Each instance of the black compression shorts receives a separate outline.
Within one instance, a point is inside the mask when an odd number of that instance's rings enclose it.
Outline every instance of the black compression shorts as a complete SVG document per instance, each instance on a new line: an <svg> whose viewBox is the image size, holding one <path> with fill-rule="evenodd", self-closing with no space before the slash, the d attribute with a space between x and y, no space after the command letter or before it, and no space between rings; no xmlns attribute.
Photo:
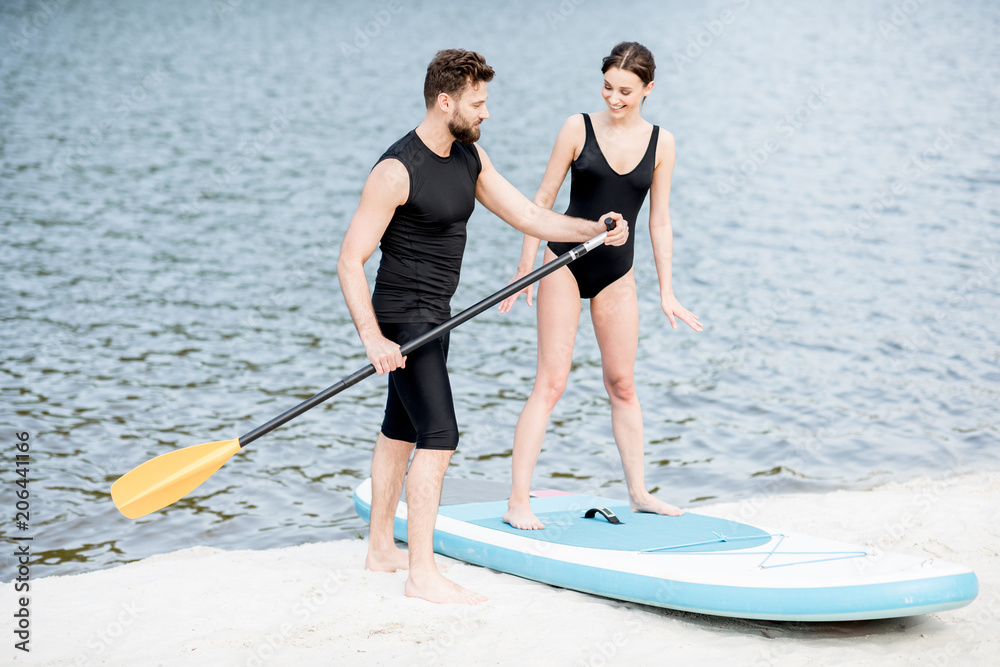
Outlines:
<svg viewBox="0 0 1000 667"><path fill-rule="evenodd" d="M387 402L381 431L387 438L415 443L418 449L453 450L457 448L459 435L452 393L446 366L449 338L447 334L422 346L407 356L405 366L389 373ZM380 323L383 336L396 343L402 345L432 329L437 324L417 322L413 323Z"/></svg>

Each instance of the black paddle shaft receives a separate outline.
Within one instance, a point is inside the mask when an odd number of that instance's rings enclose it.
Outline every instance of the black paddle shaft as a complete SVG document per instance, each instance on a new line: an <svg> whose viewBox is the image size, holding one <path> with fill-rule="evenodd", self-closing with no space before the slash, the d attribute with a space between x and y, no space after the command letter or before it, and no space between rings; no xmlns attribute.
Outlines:
<svg viewBox="0 0 1000 667"><path fill-rule="evenodd" d="M607 231L579 245L524 277L510 284L501 290L473 305L424 334L401 346L400 353L404 356L473 318L487 309L539 280L545 276L586 254L604 243L605 237L616 225L610 217L604 220ZM369 364L350 375L239 438L239 445L243 447L280 426L377 372L373 364Z"/></svg>

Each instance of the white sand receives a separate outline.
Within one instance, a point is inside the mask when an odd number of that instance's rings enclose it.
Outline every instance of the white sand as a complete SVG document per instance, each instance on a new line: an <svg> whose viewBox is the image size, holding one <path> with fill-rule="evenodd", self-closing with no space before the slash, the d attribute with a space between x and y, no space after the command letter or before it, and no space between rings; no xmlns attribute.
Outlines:
<svg viewBox="0 0 1000 667"><path fill-rule="evenodd" d="M699 512L896 551L962 563L977 571L981 595L971 606L944 613L881 621L810 624L746 621L660 610L553 588L439 557L454 580L491 598L480 607L440 606L403 597L404 573L378 574L363 570L364 540L339 541L259 552L194 548L103 571L35 580L31 597L32 631L30 655L14 650L12 635L5 632L0 664L89 665L625 665L860 665L996 665L1000 657L1000 473L984 473L890 485L870 491L769 497L697 508ZM12 585L2 585L3 614L14 607Z"/></svg>

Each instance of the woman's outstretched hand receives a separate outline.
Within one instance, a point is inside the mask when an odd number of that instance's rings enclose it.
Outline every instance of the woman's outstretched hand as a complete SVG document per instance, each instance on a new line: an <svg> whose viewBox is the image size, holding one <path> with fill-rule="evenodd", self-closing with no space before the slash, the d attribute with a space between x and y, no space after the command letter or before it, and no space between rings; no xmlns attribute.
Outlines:
<svg viewBox="0 0 1000 667"><path fill-rule="evenodd" d="M683 307L671 293L661 299L661 305L664 312L669 319L673 329L677 330L677 325L676 320L679 319L685 323L697 332L701 332L703 329L698 317Z"/></svg>
<svg viewBox="0 0 1000 667"><path fill-rule="evenodd" d="M533 305L532 300L533 289L534 285L532 284L504 300L500 303L498 308L499 312L504 313L510 312L517 298L520 294L525 293L527 300L527 304L530 308ZM519 267L517 272L513 278L508 282L508 285L526 276L531 272L531 268L524 269Z"/></svg>

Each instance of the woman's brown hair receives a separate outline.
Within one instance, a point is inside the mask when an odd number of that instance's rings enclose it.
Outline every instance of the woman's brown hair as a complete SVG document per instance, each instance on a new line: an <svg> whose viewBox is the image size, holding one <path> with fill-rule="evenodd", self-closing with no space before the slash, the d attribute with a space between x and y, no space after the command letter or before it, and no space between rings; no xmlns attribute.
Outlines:
<svg viewBox="0 0 1000 667"><path fill-rule="evenodd" d="M636 42L621 42L612 49L611 54L603 59L602 74L614 67L637 75L645 86L654 80L655 64L653 55L648 48Z"/></svg>

